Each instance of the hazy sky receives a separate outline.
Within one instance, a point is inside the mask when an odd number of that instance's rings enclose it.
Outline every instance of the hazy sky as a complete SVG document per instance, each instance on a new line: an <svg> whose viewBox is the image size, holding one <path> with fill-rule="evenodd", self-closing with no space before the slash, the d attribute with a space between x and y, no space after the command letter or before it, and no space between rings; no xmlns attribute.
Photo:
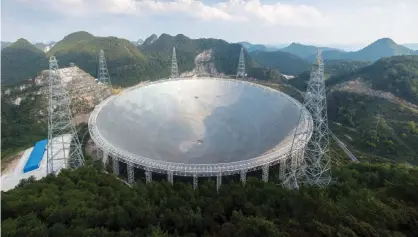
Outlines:
<svg viewBox="0 0 418 237"><path fill-rule="evenodd" d="M231 42L248 41L256 43L273 44L296 42L323 45L350 44L365 45L379 38L390 37L398 43L411 43L418 42L418 0L285 0L279 1L265 0L94 0L1 0L1 41L13 41L22 37L34 42L44 42L61 39L66 35L75 31L84 30L99 36L115 36L135 40L154 34L168 33L173 35L181 33L193 38L206 37L221 38Z"/></svg>

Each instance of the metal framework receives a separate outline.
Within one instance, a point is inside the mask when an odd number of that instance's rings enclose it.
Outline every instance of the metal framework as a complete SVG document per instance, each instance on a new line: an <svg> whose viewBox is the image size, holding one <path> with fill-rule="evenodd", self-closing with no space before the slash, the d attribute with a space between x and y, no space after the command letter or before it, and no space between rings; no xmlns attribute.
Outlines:
<svg viewBox="0 0 418 237"><path fill-rule="evenodd" d="M290 157L285 165L286 170L283 184L289 188L298 188L301 182L306 182L311 185L326 186L331 182L331 168L330 170L331 161L328 153L329 139L329 132L327 114L326 94L325 87L324 66L321 54L319 50L316 57L316 61L311 72L310 78L304 100L304 106L311 115L313 124L312 129L312 135L305 149L300 152L292 152L292 156ZM296 133L294 141L297 141ZM304 116L302 112L300 116Z"/></svg>
<svg viewBox="0 0 418 237"><path fill-rule="evenodd" d="M174 46L173 48L172 55L171 72L171 78L174 79L172 78L177 78L179 77L178 66L176 56L176 51Z"/></svg>
<svg viewBox="0 0 418 237"><path fill-rule="evenodd" d="M62 168L77 168L84 165L84 157L76 130L72 120L72 115L70 105L70 99L68 94L63 85L58 69L58 63L55 56L51 56L49 62L49 92L48 96L49 100L48 111L48 133L47 156L47 174L56 173Z"/></svg>
<svg viewBox="0 0 418 237"><path fill-rule="evenodd" d="M304 148L311 135L312 119L309 114L298 101L287 95L271 88L250 82L232 79L225 79L210 77L208 78L199 78L198 80L217 80L228 81L228 83L241 83L250 86L258 87L270 93L277 93L290 103L300 108L304 115L300 122L301 123L298 127L299 134L295 137L298 139L294 141L294 137L292 133L281 143L275 147L268 153L251 159L228 163L208 164L191 164L170 162L152 159L136 155L114 146L102 137L97 127L96 120L102 108L108 103L119 96L123 96L126 92L154 84L163 83L171 80L162 80L139 84L133 87L127 89L122 93L109 97L95 108L89 119L89 130L91 137L97 146L106 151L114 157L118 157L119 160L125 163L130 162L136 167L142 169L163 174L170 172L177 176L204 177L223 175L239 174L244 171L247 172L259 169L266 165L273 165L286 158L292 153ZM174 80L196 80L192 78L177 78ZM291 149L292 140L293 142L293 148ZM268 177L268 172L265 176Z"/></svg>
<svg viewBox="0 0 418 237"><path fill-rule="evenodd" d="M240 77L244 77L246 76L245 69L245 62L244 53L244 49L242 46L241 49L240 53L238 66L236 78Z"/></svg>
<svg viewBox="0 0 418 237"><path fill-rule="evenodd" d="M111 86L110 76L109 75L107 67L106 61L103 50L100 50L99 55L99 64L98 81L101 83L105 85Z"/></svg>

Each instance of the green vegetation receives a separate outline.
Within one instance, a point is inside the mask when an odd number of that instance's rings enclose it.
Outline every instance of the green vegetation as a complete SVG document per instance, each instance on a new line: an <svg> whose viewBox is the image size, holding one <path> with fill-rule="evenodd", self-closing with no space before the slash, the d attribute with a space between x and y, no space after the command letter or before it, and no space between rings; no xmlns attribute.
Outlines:
<svg viewBox="0 0 418 237"><path fill-rule="evenodd" d="M418 135L416 125L418 122L418 112L397 104L392 103L384 99L354 93L337 91L328 94L328 113L331 130L354 151L359 152L360 157L365 154L372 154L377 157L372 161L408 162L412 164L418 165ZM366 155L365 159L371 157ZM348 140L347 136L352 138Z"/></svg>
<svg viewBox="0 0 418 237"><path fill-rule="evenodd" d="M410 102L418 104L418 56L396 56L382 59L369 66L357 70L351 73L331 78L327 81L327 86L331 86L357 78L361 78L371 84L372 89L380 90L393 93L393 94Z"/></svg>
<svg viewBox="0 0 418 237"><path fill-rule="evenodd" d="M235 182L224 183L218 195L213 181L201 182L198 190L193 190L191 185L176 181L173 187L166 182L153 182L147 185L140 181L132 189L112 176L91 167L85 167L75 171L64 171L57 177L50 176L40 181L27 180L21 183L18 188L2 194L2 236L8 237L19 236L43 237L88 236L157 236L161 237L176 236L235 236L239 237L270 236L417 236L418 200L418 169L404 166L359 164L355 164L334 170L337 183L323 189L303 187L298 192L285 189L275 183L278 176L274 168L270 183L264 183L258 178L249 178L245 186Z"/></svg>
<svg viewBox="0 0 418 237"><path fill-rule="evenodd" d="M359 71L358 76L366 80L371 82L373 89L381 90L393 93L397 96L413 103L418 104L418 55L416 56L398 56L381 59L374 64Z"/></svg>
<svg viewBox="0 0 418 237"><path fill-rule="evenodd" d="M1 84L9 84L18 83L25 80L29 79L37 75L40 71L48 68L48 63L46 58L44 52L38 49L33 45L24 39L20 39L6 47L1 50Z"/></svg>
<svg viewBox="0 0 418 237"><path fill-rule="evenodd" d="M132 80L132 77L137 77L147 73L148 60L132 43L127 40L114 37L96 37L84 31L73 33L65 37L55 45L47 54L48 57L54 55L57 57L60 67L67 67L71 62L75 63L78 67L94 76L97 76L98 68L98 55L100 50L103 49L106 57L108 69L111 74L112 83L118 84L122 84ZM120 68L128 65L132 66L135 65L137 70L133 71L123 80L113 80L117 79L116 74Z"/></svg>
<svg viewBox="0 0 418 237"><path fill-rule="evenodd" d="M2 76L4 83L19 82L33 77L42 70L48 68L47 58L53 55L58 59L60 67L65 67L74 62L78 67L94 76L97 76L98 66L98 55L100 48L104 50L111 79L113 84L121 86L130 86L144 80L153 80L170 76L172 46L176 47L178 64L180 72L190 71L194 69L196 56L206 50L212 49L212 60L206 63L213 63L217 71L233 76L237 71L239 52L241 45L237 44L230 44L223 40L213 39L191 39L181 34L174 36L163 34L159 37L153 35L146 39L144 43L137 47L127 40L114 37L97 37L87 32L81 31L70 34L54 45L47 55L23 39L2 50L3 71ZM268 70L253 64L250 56L245 52L247 72L249 77L256 77L261 80L279 80L281 75L276 71Z"/></svg>
<svg viewBox="0 0 418 237"><path fill-rule="evenodd" d="M250 55L254 61L261 65L269 68L278 69L281 73L293 75L298 74L307 70L308 70L311 64L307 61L299 57L287 52L283 52L279 50L280 51L267 52L263 51L259 51L251 52Z"/></svg>
<svg viewBox="0 0 418 237"><path fill-rule="evenodd" d="M11 91L9 95L5 95L4 91L2 91L1 102L1 158L5 158L8 156L20 151L25 148L31 147L35 142L46 138L47 134L47 120L45 116L47 112L46 109L46 101L44 96L35 94L39 91L39 87L31 84L26 84L28 87L22 91L18 91L17 89ZM17 98L19 95L22 99L18 105L13 104L10 98Z"/></svg>
<svg viewBox="0 0 418 237"><path fill-rule="evenodd" d="M281 51L290 53L304 59L310 58L310 56L315 55L318 49L320 49L323 51L339 51L339 50L331 48L325 47L318 47L309 45L305 45L298 43L293 43L288 46L282 49L279 50Z"/></svg>
<svg viewBox="0 0 418 237"><path fill-rule="evenodd" d="M341 77L342 78L347 78L355 72L371 64L365 61L358 61L336 60L325 60L324 65L324 70L327 81L327 86L329 81L342 81ZM309 81L310 77L310 69L298 75L293 79L289 80L289 84L299 89L300 90L305 91L307 86L307 82Z"/></svg>

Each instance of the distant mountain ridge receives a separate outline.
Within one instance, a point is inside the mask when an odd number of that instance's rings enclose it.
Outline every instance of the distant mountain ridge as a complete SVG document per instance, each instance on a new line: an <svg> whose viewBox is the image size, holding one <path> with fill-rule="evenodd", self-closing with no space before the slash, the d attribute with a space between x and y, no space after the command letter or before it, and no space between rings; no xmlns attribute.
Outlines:
<svg viewBox="0 0 418 237"><path fill-rule="evenodd" d="M238 42L238 44L240 44L247 49L248 52L261 51L275 51L279 49L279 47L269 46L261 44L254 44L247 42Z"/></svg>
<svg viewBox="0 0 418 237"><path fill-rule="evenodd" d="M311 65L311 63L306 60L299 57L293 54L279 50L275 51L269 52L262 51L258 51L250 52L250 56L252 57L254 61L263 66L279 70L280 72L285 74L296 75L305 71L308 70Z"/></svg>
<svg viewBox="0 0 418 237"><path fill-rule="evenodd" d="M324 51L323 54L323 58L331 60L356 60L375 61L385 57L397 56L402 55L414 55L418 53L404 46L396 44L392 39L388 38L382 38L370 44L364 48L360 50L352 52L346 52ZM313 60L313 55L309 58Z"/></svg>
<svg viewBox="0 0 418 237"><path fill-rule="evenodd" d="M79 31L68 35L54 45L46 54L24 39L25 43L16 42L17 45L27 45L19 47L37 56L26 56L24 59L20 58L23 54L15 50L13 44L3 50L7 53L2 53L2 62L3 66L10 62L16 62L20 60L23 63L15 64L21 68L17 69L14 65L8 65L6 70L2 70L3 83L17 83L33 77L42 70L48 69L48 58L53 55L57 58L60 67L67 67L70 63L74 63L81 69L97 77L98 63L98 52L102 49L104 50L112 83L117 85L128 86L135 84L143 80L151 80L168 77L170 73L172 48L176 46L178 67L180 72L188 72L194 69L196 56L210 49L210 58L207 63L213 64L215 71L229 75L235 75L238 65L239 52L242 46L238 44L232 44L220 39L191 39L181 33L175 36L164 34L158 37L155 33L149 37L140 45L135 45L128 40L115 37L98 37L84 31ZM246 67L248 76L263 80L272 78L281 79L280 74L275 70L255 65L247 51L245 51ZM29 70L30 65L39 65Z"/></svg>
<svg viewBox="0 0 418 237"><path fill-rule="evenodd" d="M309 45L305 45L298 43L291 43L290 45L284 48L280 49L280 51L287 52L295 55L301 58L307 59L309 57L316 54L317 50L320 49L323 51L334 51L341 52L343 51L338 49L326 47L320 47Z"/></svg>
<svg viewBox="0 0 418 237"><path fill-rule="evenodd" d="M14 83L29 79L33 77L42 70L47 68L48 66L47 60L43 51L42 51L37 48L32 44L25 39L22 38L2 49L1 54L1 84Z"/></svg>
<svg viewBox="0 0 418 237"><path fill-rule="evenodd" d="M414 50L418 52L418 43L409 43L407 44L401 44L404 46L410 49Z"/></svg>

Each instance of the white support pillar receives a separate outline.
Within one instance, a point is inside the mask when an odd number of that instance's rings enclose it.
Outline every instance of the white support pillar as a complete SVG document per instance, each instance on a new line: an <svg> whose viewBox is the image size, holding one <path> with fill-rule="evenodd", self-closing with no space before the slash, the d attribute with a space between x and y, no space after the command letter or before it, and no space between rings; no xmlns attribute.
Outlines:
<svg viewBox="0 0 418 237"><path fill-rule="evenodd" d="M152 174L151 170L147 170L149 169L145 170L145 174L146 182L148 183L152 181Z"/></svg>
<svg viewBox="0 0 418 237"><path fill-rule="evenodd" d="M197 189L198 187L198 177L195 173L193 176L193 189Z"/></svg>
<svg viewBox="0 0 418 237"><path fill-rule="evenodd" d="M284 159L281 159L279 162L279 178L282 182L285 178L286 166L286 161L288 160Z"/></svg>
<svg viewBox="0 0 418 237"><path fill-rule="evenodd" d="M113 157L112 158L112 163L113 173L117 176L119 176L119 160L117 158Z"/></svg>
<svg viewBox="0 0 418 237"><path fill-rule="evenodd" d="M244 169L240 171L240 177L242 184L246 185L244 184L246 184L246 180L247 170Z"/></svg>
<svg viewBox="0 0 418 237"><path fill-rule="evenodd" d="M217 176L217 180L216 184L217 192L219 192L219 190L222 184L222 175L220 171L219 174Z"/></svg>
<svg viewBox="0 0 418 237"><path fill-rule="evenodd" d="M269 174L269 164L265 164L267 165L263 165L262 168L262 179L264 182L268 182Z"/></svg>
<svg viewBox="0 0 418 237"><path fill-rule="evenodd" d="M103 154L102 161L105 166L107 164L109 155L108 152L103 150L102 153Z"/></svg>
<svg viewBox="0 0 418 237"><path fill-rule="evenodd" d="M127 165L128 182L128 183L133 184L135 181L134 171L134 167L132 163L130 162L128 162Z"/></svg>
<svg viewBox="0 0 418 237"><path fill-rule="evenodd" d="M102 151L97 145L96 153L97 159L98 160L102 159L101 155Z"/></svg>
<svg viewBox="0 0 418 237"><path fill-rule="evenodd" d="M167 171L167 179L170 184L173 184L174 180L173 172L171 171Z"/></svg>

